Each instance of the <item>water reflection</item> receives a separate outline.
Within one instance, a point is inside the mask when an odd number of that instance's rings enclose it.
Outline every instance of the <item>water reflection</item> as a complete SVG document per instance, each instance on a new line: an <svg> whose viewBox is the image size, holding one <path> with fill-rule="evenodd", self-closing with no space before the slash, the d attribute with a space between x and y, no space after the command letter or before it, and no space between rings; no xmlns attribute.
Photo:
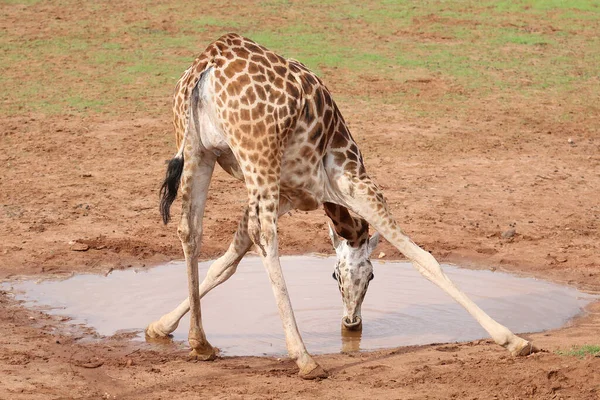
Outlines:
<svg viewBox="0 0 600 400"><path fill-rule="evenodd" d="M341 326L341 353L349 353L356 352L361 350L360 346L361 344L362 333L362 329L351 331Z"/></svg>

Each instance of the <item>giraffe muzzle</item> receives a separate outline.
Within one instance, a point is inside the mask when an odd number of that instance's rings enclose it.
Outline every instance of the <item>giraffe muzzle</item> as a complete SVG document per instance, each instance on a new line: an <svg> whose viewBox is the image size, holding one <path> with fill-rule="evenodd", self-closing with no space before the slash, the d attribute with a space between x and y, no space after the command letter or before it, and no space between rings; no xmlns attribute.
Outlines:
<svg viewBox="0 0 600 400"><path fill-rule="evenodd" d="M351 319L350 317L344 317L342 320L342 325L347 329L352 331L356 331L361 329L362 327L362 321L361 317L356 316Z"/></svg>

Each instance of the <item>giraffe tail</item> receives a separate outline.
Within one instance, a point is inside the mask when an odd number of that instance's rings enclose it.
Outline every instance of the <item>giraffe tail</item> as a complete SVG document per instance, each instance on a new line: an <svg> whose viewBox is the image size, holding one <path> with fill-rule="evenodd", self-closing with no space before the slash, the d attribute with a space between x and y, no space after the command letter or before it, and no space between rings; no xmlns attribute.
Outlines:
<svg viewBox="0 0 600 400"><path fill-rule="evenodd" d="M160 190L160 211L164 224L167 224L170 220L170 208L177 195L178 190L184 165L183 153L178 153L174 158L169 161L164 181Z"/></svg>
<svg viewBox="0 0 600 400"><path fill-rule="evenodd" d="M165 225L170 221L170 208L177 195L184 166L184 149L190 130L198 130L197 125L193 119L193 109L199 106L199 90L198 86L202 80L204 73L203 72L191 91L189 99L189 105L187 109L184 125L185 127L183 137L176 155L169 161L164 181L160 190L160 212Z"/></svg>

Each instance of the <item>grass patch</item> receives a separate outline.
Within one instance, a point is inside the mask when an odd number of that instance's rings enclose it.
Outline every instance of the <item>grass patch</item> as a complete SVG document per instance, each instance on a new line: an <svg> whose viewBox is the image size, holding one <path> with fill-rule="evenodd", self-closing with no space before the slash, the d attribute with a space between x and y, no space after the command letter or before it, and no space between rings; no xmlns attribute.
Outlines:
<svg viewBox="0 0 600 400"><path fill-rule="evenodd" d="M0 83L4 89L1 111L5 114L29 112L58 113L139 112L164 115L176 80L197 54L210 42L226 32L237 31L282 54L302 61L324 78L343 82L349 93L361 93L365 75L388 81L395 90L369 91L368 101L397 105L420 116L436 106L435 102L462 110L491 94L504 98L522 97L542 101L546 94L563 99L560 104L568 104L576 92L600 93L600 36L600 1L569 0L471 1L450 2L439 0L420 2L393 0L356 2L347 0L292 2L281 0L252 1L247 3L225 3L209 0L189 6L188 2L177 0L160 4L141 1L135 13L118 2L82 3L71 0L56 2L19 1L9 0L3 4L25 4L29 7L10 10L20 29L8 29L0 33ZM417 94L406 82L416 76L435 76L437 81L449 83L461 93L439 93L427 103L427 87ZM42 31L37 21L51 7L53 15L65 15L61 19L49 18Z"/></svg>
<svg viewBox="0 0 600 400"><path fill-rule="evenodd" d="M565 356L572 356L582 358L589 356L593 356L600 357L600 345L582 345L584 346L577 347L575 346L568 350L560 350L556 352L558 355Z"/></svg>

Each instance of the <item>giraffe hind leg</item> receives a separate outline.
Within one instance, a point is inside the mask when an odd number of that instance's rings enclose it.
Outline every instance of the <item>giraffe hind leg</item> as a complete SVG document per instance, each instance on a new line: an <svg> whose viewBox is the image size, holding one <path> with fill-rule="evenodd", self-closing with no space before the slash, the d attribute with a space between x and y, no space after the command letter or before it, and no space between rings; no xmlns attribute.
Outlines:
<svg viewBox="0 0 600 400"><path fill-rule="evenodd" d="M230 278L236 271L238 264L250 248L252 244L248 234L248 209L247 206L238 225L238 228L230 245L225 254L211 264L208 270L205 278L200 285L199 290L200 300L209 292ZM178 326L181 319L190 309L190 300L187 298L172 311L164 315L158 320L150 323L146 329L146 336L151 339L165 337L172 333ZM281 215L290 209L290 205L287 201L279 204L279 215Z"/></svg>

